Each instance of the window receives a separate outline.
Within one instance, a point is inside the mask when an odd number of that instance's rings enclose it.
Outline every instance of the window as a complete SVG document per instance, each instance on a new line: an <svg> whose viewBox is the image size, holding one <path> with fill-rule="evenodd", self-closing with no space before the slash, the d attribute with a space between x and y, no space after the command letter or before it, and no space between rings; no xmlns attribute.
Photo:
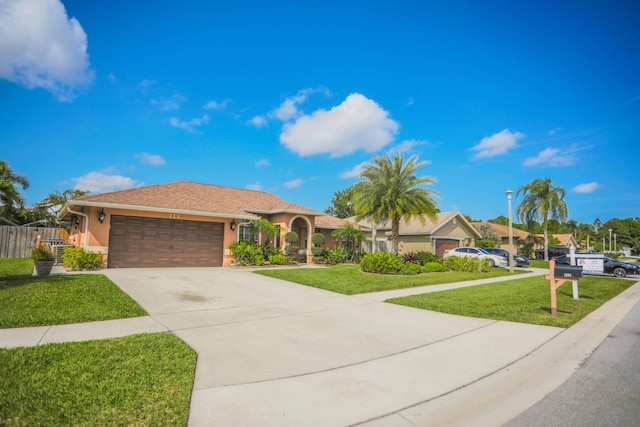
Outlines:
<svg viewBox="0 0 640 427"><path fill-rule="evenodd" d="M238 224L238 241L251 241L258 242L258 236L256 235L254 236L252 232L253 230L250 222L246 221Z"/></svg>

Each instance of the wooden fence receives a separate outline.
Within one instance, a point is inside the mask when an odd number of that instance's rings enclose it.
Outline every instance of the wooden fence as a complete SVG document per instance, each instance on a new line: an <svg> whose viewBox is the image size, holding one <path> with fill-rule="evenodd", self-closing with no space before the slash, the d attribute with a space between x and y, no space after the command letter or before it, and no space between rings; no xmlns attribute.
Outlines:
<svg viewBox="0 0 640 427"><path fill-rule="evenodd" d="M43 228L27 227L5 226L0 226L0 258L26 258L30 257L31 249L36 245L37 237L40 236L42 240L49 239L59 239L68 240L68 230L59 228Z"/></svg>

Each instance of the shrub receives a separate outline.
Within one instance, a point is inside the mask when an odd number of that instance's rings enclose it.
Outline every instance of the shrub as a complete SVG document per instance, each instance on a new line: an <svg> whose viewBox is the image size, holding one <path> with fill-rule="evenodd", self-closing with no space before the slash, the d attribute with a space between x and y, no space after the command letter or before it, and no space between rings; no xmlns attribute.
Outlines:
<svg viewBox="0 0 640 427"><path fill-rule="evenodd" d="M479 265L480 259L471 257L465 257L451 256L444 259L443 264L445 269L453 271L474 272L478 272ZM481 272L489 272L489 262L486 258L482 263Z"/></svg>
<svg viewBox="0 0 640 427"><path fill-rule="evenodd" d="M96 270L100 268L102 260L102 253L90 253L79 247L69 247L64 249L64 252L62 258L64 267L73 270Z"/></svg>
<svg viewBox="0 0 640 427"><path fill-rule="evenodd" d="M31 257L33 261L52 261L56 259L50 249L45 245L38 245L31 250Z"/></svg>
<svg viewBox="0 0 640 427"><path fill-rule="evenodd" d="M433 262L437 262L441 263L442 259L433 253L425 251L419 251L415 253L419 260L419 263L424 266L428 263Z"/></svg>
<svg viewBox="0 0 640 427"><path fill-rule="evenodd" d="M324 245L326 241L326 237L321 233L315 233L311 236L311 240L314 245L320 246Z"/></svg>
<svg viewBox="0 0 640 427"><path fill-rule="evenodd" d="M405 254L404 253L403 258L404 262L407 263L420 264L420 260L416 253L410 252Z"/></svg>
<svg viewBox="0 0 640 427"><path fill-rule="evenodd" d="M481 248L494 248L495 246L495 242L492 240L484 239L482 240L477 240L475 244L476 247Z"/></svg>
<svg viewBox="0 0 640 427"><path fill-rule="evenodd" d="M405 275L416 275L422 273L422 268L419 264L410 262L405 262L402 266L401 271L400 269L400 274Z"/></svg>
<svg viewBox="0 0 640 427"><path fill-rule="evenodd" d="M286 233L284 237L285 241L290 244L292 243L296 243L299 241L299 237L297 233L292 231L287 233Z"/></svg>
<svg viewBox="0 0 640 427"><path fill-rule="evenodd" d="M327 249L325 256L325 263L333 265L334 264L345 263L349 259L350 253L343 247L332 249Z"/></svg>
<svg viewBox="0 0 640 427"><path fill-rule="evenodd" d="M262 248L257 243L249 241L234 242L230 247L230 251L234 257L235 262L242 266L257 265L261 265L264 263L264 257ZM262 264L257 264L257 262L261 262Z"/></svg>
<svg viewBox="0 0 640 427"><path fill-rule="evenodd" d="M443 263L440 261L438 262L428 262L424 264L424 271L427 272L441 272L445 271L445 267Z"/></svg>
<svg viewBox="0 0 640 427"><path fill-rule="evenodd" d="M384 274L398 274L401 270L404 264L403 259L397 255L385 252L378 252L370 254L365 254L360 261L360 269L365 272Z"/></svg>
<svg viewBox="0 0 640 427"><path fill-rule="evenodd" d="M297 257L299 249L299 246L296 246L290 245L285 248L286 255L292 257Z"/></svg>
<svg viewBox="0 0 640 427"><path fill-rule="evenodd" d="M286 265L287 263L287 259L285 255L281 253L277 253L279 254L273 254L269 256L269 263L273 265Z"/></svg>
<svg viewBox="0 0 640 427"><path fill-rule="evenodd" d="M326 248L316 247L312 247L311 250L313 256L324 256L327 249Z"/></svg>

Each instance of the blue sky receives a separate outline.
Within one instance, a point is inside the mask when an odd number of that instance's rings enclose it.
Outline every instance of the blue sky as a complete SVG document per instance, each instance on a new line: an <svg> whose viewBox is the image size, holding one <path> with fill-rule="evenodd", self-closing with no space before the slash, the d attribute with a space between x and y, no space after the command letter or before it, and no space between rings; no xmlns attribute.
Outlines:
<svg viewBox="0 0 640 427"><path fill-rule="evenodd" d="M431 163L420 171L439 180L432 188L442 195L438 202L442 211L456 210L482 221L507 213L506 189L515 190L537 178L550 178L565 189L570 218L582 222L640 216L640 25L640 3L632 1L326 1L321 3L278 1L114 2L41 0L0 0L0 155L16 172L28 176L31 186L23 193L29 206L53 192L77 187L94 193L185 180L272 192L288 201L324 211L335 193L356 182L359 165L377 155L398 150ZM514 198L514 211L521 198Z"/></svg>

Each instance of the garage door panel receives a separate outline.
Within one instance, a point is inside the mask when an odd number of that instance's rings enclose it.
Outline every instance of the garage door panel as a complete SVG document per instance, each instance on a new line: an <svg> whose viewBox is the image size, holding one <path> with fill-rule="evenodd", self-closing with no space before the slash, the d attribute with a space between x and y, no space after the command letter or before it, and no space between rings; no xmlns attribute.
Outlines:
<svg viewBox="0 0 640 427"><path fill-rule="evenodd" d="M108 267L124 267L222 266L223 250L222 246L224 231L224 224L193 221L119 216L113 215L111 221Z"/></svg>

